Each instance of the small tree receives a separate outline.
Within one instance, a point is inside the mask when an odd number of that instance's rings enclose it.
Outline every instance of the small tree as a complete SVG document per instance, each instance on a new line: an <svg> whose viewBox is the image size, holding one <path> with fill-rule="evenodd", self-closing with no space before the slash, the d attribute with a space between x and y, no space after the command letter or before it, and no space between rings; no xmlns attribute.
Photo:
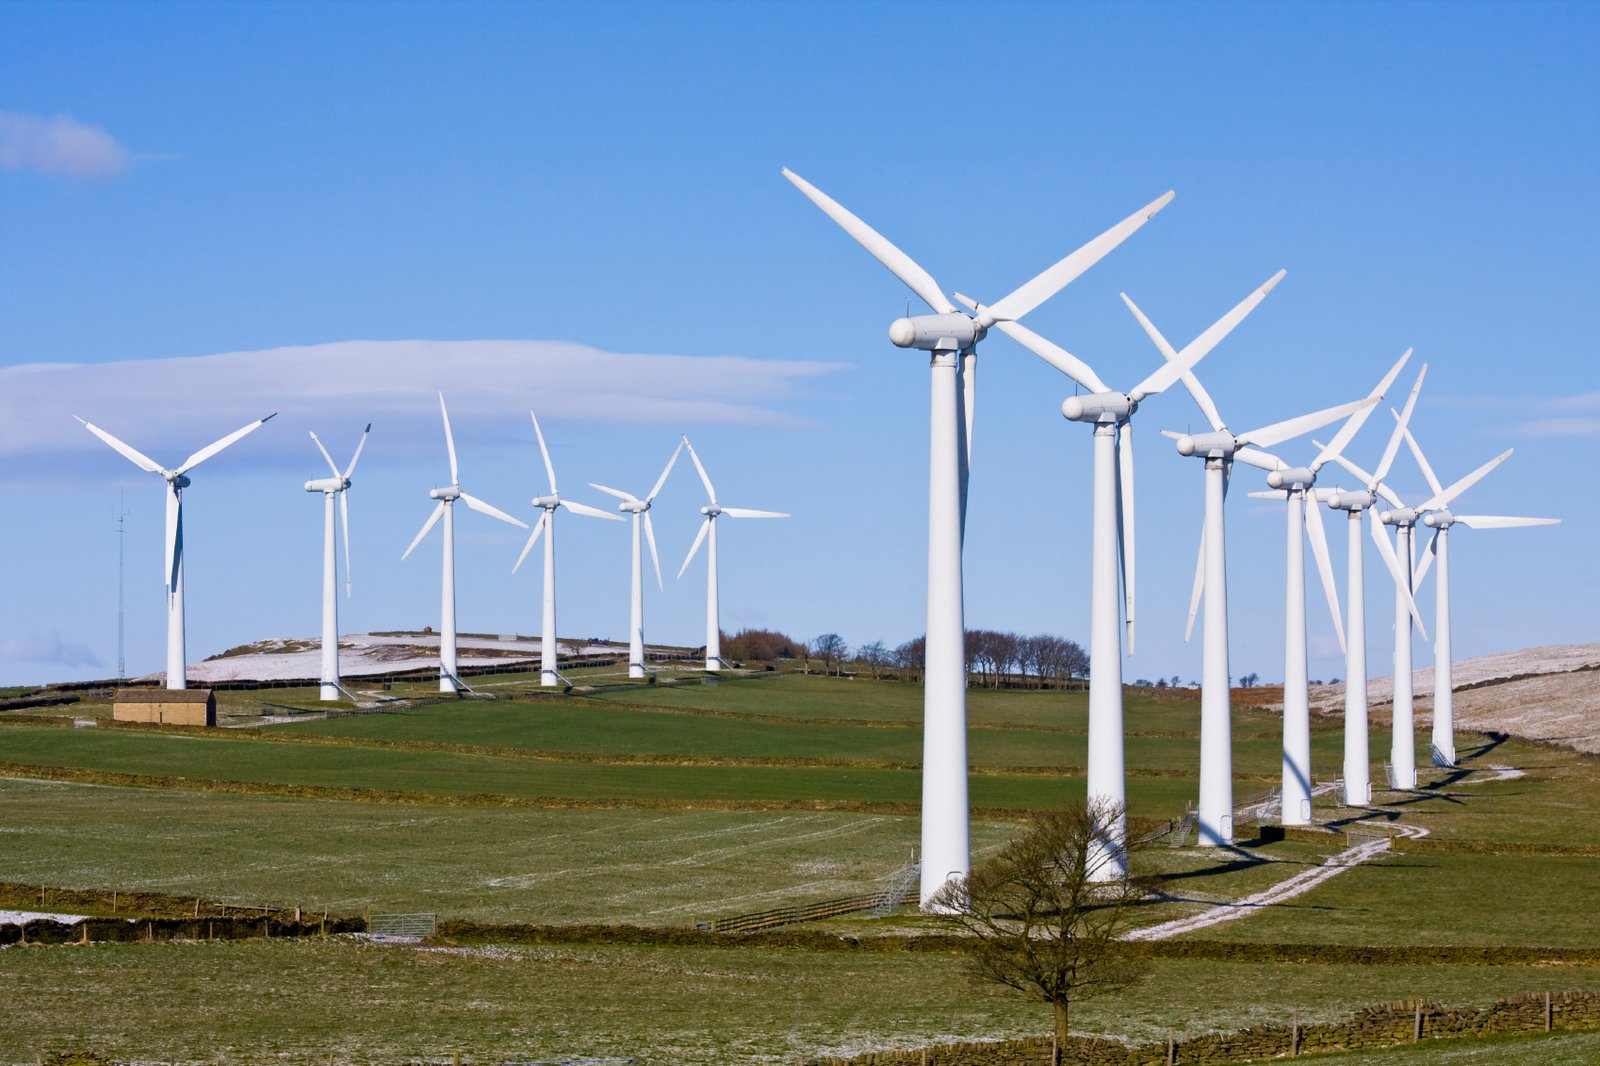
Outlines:
<svg viewBox="0 0 1600 1066"><path fill-rule="evenodd" d="M878 679L882 668L889 660L890 653L882 641L875 641L858 647L856 654L859 660L870 668L874 680Z"/></svg>
<svg viewBox="0 0 1600 1066"><path fill-rule="evenodd" d="M894 652L894 662L897 668L903 672L903 676L905 680L919 681L925 668L926 639L922 635L899 645Z"/></svg>
<svg viewBox="0 0 1600 1066"><path fill-rule="evenodd" d="M838 633L828 633L817 637L810 644L811 656L823 661L825 672L832 670L836 672L836 666L848 656L849 650L848 645Z"/></svg>
<svg viewBox="0 0 1600 1066"><path fill-rule="evenodd" d="M1062 1062L1069 1031L1069 1009L1072 1002L1123 989L1145 975L1145 962L1118 951L1119 937L1131 927L1135 906L1151 893L1151 882L1139 877L1105 881L1111 857L1103 846L1105 826L1122 822L1122 809L1116 804L1086 804L1061 811L1035 814L1027 831L965 877L950 880L929 900L928 909L945 913L947 920L973 937L968 959L974 976L1042 999L1054 1008L1055 1066ZM1136 850L1143 842L1129 841L1130 850Z"/></svg>

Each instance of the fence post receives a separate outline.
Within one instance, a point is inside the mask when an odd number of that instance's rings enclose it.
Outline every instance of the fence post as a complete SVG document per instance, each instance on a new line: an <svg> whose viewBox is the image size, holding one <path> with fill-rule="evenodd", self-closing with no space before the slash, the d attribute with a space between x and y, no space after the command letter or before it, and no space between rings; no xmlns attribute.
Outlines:
<svg viewBox="0 0 1600 1066"><path fill-rule="evenodd" d="M1544 994L1544 1031L1548 1032L1552 1031L1553 1025L1553 1011L1552 996L1551 992L1547 991Z"/></svg>
<svg viewBox="0 0 1600 1066"><path fill-rule="evenodd" d="M1166 1060L1167 1066L1175 1066L1176 1062L1176 1042L1173 1029L1169 1029L1167 1036L1167 1055Z"/></svg>
<svg viewBox="0 0 1600 1066"><path fill-rule="evenodd" d="M1419 1000L1414 1007L1413 1032L1412 1042L1419 1042L1422 1034L1423 1024L1422 1006Z"/></svg>
<svg viewBox="0 0 1600 1066"><path fill-rule="evenodd" d="M1296 1009L1292 1017L1291 1035L1289 1052L1291 1057L1298 1057L1300 1041L1300 1029L1298 1021L1298 1013Z"/></svg>

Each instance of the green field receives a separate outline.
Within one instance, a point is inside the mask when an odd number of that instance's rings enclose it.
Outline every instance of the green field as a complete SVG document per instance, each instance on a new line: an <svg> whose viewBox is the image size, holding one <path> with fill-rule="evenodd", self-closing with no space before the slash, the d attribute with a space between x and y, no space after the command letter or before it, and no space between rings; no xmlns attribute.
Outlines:
<svg viewBox="0 0 1600 1066"><path fill-rule="evenodd" d="M259 906L427 911L483 923L690 925L696 920L880 890L918 844L921 689L915 685L787 674L645 686L592 676L575 695L551 695L519 673L473 679L493 700L440 701L421 684L390 689L407 700L384 712L322 719L313 689L222 694L223 721L252 729L110 728L108 707L91 701L40 712L45 718L98 720L99 729L0 716L0 881L160 892ZM952 954L473 943L431 952L339 939L316 943L169 944L13 949L0 953L0 976L26 1006L0 1028L0 1063L79 1046L126 1058L197 1061L495 1060L581 1054L637 1055L642 1063L794 1061L796 1056L1042 1033L1048 1020L1040 1006L966 983ZM1188 936L1233 943L1600 949L1600 852L1591 824L1600 796L1596 762L1556 749L1462 735L1463 773L1424 769L1418 793L1380 793L1372 811L1320 809L1335 825L1414 826L1429 832L1278 906ZM1462 1005L1529 991L1600 988L1600 967L1269 964L1166 960L1144 986L1074 1011L1075 1028L1137 1041L1272 1022L1336 1018L1370 1003L1419 996ZM1020 815L1082 798L1086 707L1082 692L970 692L971 798L976 859L1016 832ZM1272 887L1349 846L1339 833L1215 849L1155 847L1148 858L1165 895L1140 912L1149 923L1198 913ZM1130 810L1153 820L1177 818L1196 793L1198 704L1186 695L1129 694L1127 717ZM1235 710L1235 799L1264 795L1278 775L1277 717L1242 707ZM1584 1035L1487 1045L1445 1045L1327 1062L1565 1061L1449 1055L1578 1054L1596 1046ZM838 918L813 927L856 937L937 931L938 919L905 913ZM1331 779L1342 758L1338 723L1319 721L1313 733L1314 776ZM1387 751L1388 737L1374 729L1372 751ZM291 721L258 724L297 707Z"/></svg>

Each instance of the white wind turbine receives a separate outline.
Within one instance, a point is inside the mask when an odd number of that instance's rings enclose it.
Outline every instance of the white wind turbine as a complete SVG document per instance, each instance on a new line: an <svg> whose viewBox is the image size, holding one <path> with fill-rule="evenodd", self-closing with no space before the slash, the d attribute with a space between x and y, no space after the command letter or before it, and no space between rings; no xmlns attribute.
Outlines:
<svg viewBox="0 0 1600 1066"><path fill-rule="evenodd" d="M1404 604L1408 627L1413 618L1426 640L1426 631L1410 593L1410 578L1387 538L1383 537L1376 513L1371 511L1384 478L1394 458L1403 426L1409 419L1428 367L1423 364L1374 476L1361 478L1368 488L1356 491L1332 489L1317 495L1330 508L1347 514L1347 612L1343 769L1343 803L1347 806L1362 806L1371 802L1365 619L1364 550L1361 537L1362 511L1370 513L1372 536L1396 586L1396 604ZM1332 457L1344 466L1341 452Z"/></svg>
<svg viewBox="0 0 1600 1066"><path fill-rule="evenodd" d="M1162 433L1175 438L1179 455L1203 457L1206 470L1205 517L1186 640L1191 632L1202 589L1205 601L1203 644L1201 757L1197 824L1199 844L1211 846L1227 845L1233 841L1231 761L1231 704L1228 646L1224 504L1231 464L1236 460L1271 471L1277 467L1276 459L1257 448L1268 448L1343 417L1375 401L1367 398L1237 434L1228 430L1213 401L1192 371L1184 372L1183 383L1210 424L1211 432L1199 434ZM1162 354L1175 361L1178 353L1142 312L1124 294L1123 299Z"/></svg>
<svg viewBox="0 0 1600 1066"><path fill-rule="evenodd" d="M540 536L545 535L544 560L544 583L541 634L541 686L546 687L562 685L564 681L558 671L554 560L555 512L563 507L583 515L621 522L622 517L587 505L564 499L559 495L552 463L536 416L530 411L543 463L549 479L550 489L547 495L533 498L532 505L543 510L513 568L513 574L517 571Z"/></svg>
<svg viewBox="0 0 1600 1066"><path fill-rule="evenodd" d="M459 499L475 510L507 523L526 529L527 524L460 489L456 451L444 399L441 392L439 398L452 480L449 487L431 489L428 496L439 502L402 556L403 562L443 516L440 648L440 676L439 691L455 693L466 687L459 679L457 659L457 635L455 603L454 532L454 503Z"/></svg>
<svg viewBox="0 0 1600 1066"><path fill-rule="evenodd" d="M1094 868L1100 879L1117 880L1127 876L1121 624L1126 621L1128 654L1133 653L1135 568L1133 465L1131 418L1143 400L1165 390L1202 359L1254 309L1285 275L1280 270L1167 362L1126 393L1110 389L1088 365L1027 328L1014 323L1001 323L1001 329L1091 393L1067 398L1061 408L1068 420L1090 424L1094 430L1094 487L1092 519L1091 625L1087 794L1090 802L1117 813L1116 822L1102 827L1096 842L1102 853ZM1120 570L1123 604L1117 599Z"/></svg>
<svg viewBox="0 0 1600 1066"><path fill-rule="evenodd" d="M1312 799L1309 690L1306 637L1304 541L1303 526L1310 535L1313 552L1338 639L1348 658L1348 650L1326 538L1314 485L1319 471L1350 442L1412 354L1408 349L1367 397L1371 402L1351 415L1332 440L1307 467L1293 467L1274 456L1279 466L1266 477L1272 491L1249 493L1254 498L1285 498L1287 519L1287 570L1285 620L1285 655L1280 823L1284 825L1307 825L1312 821Z"/></svg>
<svg viewBox="0 0 1600 1066"><path fill-rule="evenodd" d="M1421 522L1434 530L1427 552L1423 554L1415 581L1420 586L1433 559L1437 558L1434 659L1435 663L1435 683L1432 724L1432 756L1436 766L1454 766L1456 762L1454 739L1450 611L1449 596L1449 532L1457 524L1476 529L1507 528L1558 524L1560 519L1486 515L1456 515L1449 511L1446 500L1438 509L1424 515ZM1447 495L1408 428L1405 432L1406 441L1437 500Z"/></svg>
<svg viewBox="0 0 1600 1066"><path fill-rule="evenodd" d="M650 672L645 665L641 545L640 541L641 525L648 544L658 583L658 591L663 589L657 547L649 514L652 502L663 486L686 441L682 439L648 495L642 500L628 493L591 482L591 487L622 500L618 507L619 511L632 514L630 637L630 647L628 669L630 679L646 678Z"/></svg>
<svg viewBox="0 0 1600 1066"><path fill-rule="evenodd" d="M255 430L275 416L275 412L237 430L194 453L175 469L167 469L102 429L82 419L78 419L88 430L141 469L161 476L166 482L166 529L164 561L164 580L167 591L167 651L166 688L171 689L186 689L186 657L184 603L184 541L182 527L182 493L192 482L186 473Z"/></svg>
<svg viewBox="0 0 1600 1066"><path fill-rule="evenodd" d="M963 582L961 561L975 395L976 347L992 325L1019 319L1087 270L1167 205L1175 194L1166 193L973 317L958 311L928 272L870 226L786 168L783 175L928 305L935 314L896 319L888 328L893 345L929 352L931 375L928 560L920 895L923 905L949 880L970 871L970 846L966 738Z"/></svg>
<svg viewBox="0 0 1600 1066"><path fill-rule="evenodd" d="M1509 449L1449 487L1438 492L1414 508L1405 506L1398 495L1375 475L1369 474L1342 457L1335 458L1344 468L1367 483L1370 489L1394 506L1375 515L1372 527L1373 539L1397 556L1397 573L1391 748L1391 788L1415 789L1417 780L1414 728L1411 625L1414 617L1419 630L1422 626L1412 595L1418 581L1414 547L1414 526L1428 512L1441 509L1512 454ZM1378 523L1395 527L1395 545L1391 548ZM1402 416L1396 414L1397 424L1404 433Z"/></svg>
<svg viewBox="0 0 1600 1066"><path fill-rule="evenodd" d="M370 422L364 430L353 456L342 473L313 431L309 434L329 466L333 477L307 481L304 486L306 492L322 492L325 498L324 515L323 599L320 698L324 701L336 701L341 697L338 651L337 572L335 544L335 497L338 497L345 552L346 592L350 595L350 559L347 492L352 484L350 480L371 429Z"/></svg>
<svg viewBox="0 0 1600 1066"><path fill-rule="evenodd" d="M709 504L699 509L706 517L678 574L680 580L700 547L701 543L709 538L708 554L706 667L707 672L718 672L726 666L720 655L720 634L718 608L718 585L716 520L721 514L734 518L786 518L791 516L786 513L719 506L711 481L686 435L682 443L687 448L708 495Z"/></svg>

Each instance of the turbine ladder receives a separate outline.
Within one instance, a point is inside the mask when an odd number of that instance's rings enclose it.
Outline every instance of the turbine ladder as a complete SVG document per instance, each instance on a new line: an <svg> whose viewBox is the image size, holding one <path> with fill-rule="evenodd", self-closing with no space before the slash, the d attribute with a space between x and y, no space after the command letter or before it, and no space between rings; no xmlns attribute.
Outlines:
<svg viewBox="0 0 1600 1066"><path fill-rule="evenodd" d="M889 882L872 911L872 917L886 917L909 898L913 900L920 881L921 864L914 855L891 876Z"/></svg>

